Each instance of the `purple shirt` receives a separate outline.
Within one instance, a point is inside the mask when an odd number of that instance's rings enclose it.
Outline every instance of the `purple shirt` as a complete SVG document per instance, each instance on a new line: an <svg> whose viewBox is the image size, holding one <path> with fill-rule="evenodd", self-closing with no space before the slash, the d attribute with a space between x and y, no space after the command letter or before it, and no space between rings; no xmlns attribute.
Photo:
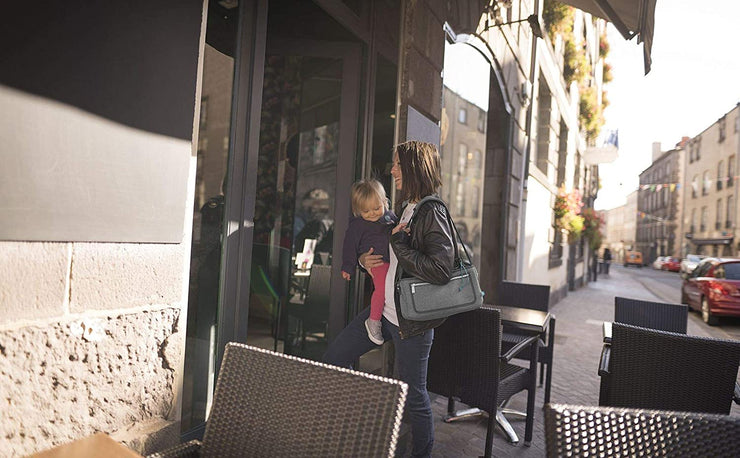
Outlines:
<svg viewBox="0 0 740 458"><path fill-rule="evenodd" d="M361 217L351 217L348 227L345 233L343 245L343 254L342 271L353 274L357 265L359 255L368 251L371 247L374 249L373 254L382 254L384 262L390 262L390 254L389 239L391 231L396 224L397 219L393 211L387 210L379 220L374 222L365 220Z"/></svg>

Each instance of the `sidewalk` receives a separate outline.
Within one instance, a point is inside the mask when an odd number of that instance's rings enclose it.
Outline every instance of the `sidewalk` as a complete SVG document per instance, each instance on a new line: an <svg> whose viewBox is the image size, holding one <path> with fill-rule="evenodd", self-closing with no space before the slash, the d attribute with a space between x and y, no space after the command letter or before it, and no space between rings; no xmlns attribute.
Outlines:
<svg viewBox="0 0 740 458"><path fill-rule="evenodd" d="M665 301L648 290L642 283L620 269L612 269L609 276L600 275L597 282L592 282L578 290L570 292L567 297L551 308L551 312L557 317L555 343L551 403L598 405L599 379L597 371L602 345L602 321L613 321L614 296L619 295L646 300ZM431 395L435 420L435 444L432 457L445 457L482 456L484 447L486 431L486 419L482 417L446 424L441 419L446 414L447 398ZM494 437L493 456L528 457L545 457L545 437L542 405L545 390L538 389L535 416L534 438L530 447L523 446L524 420L515 420L511 422L520 439L519 445L509 444L498 427ZM526 391L512 398L508 407L523 411L526 407ZM708 335L699 326L690 324L689 335ZM740 413L740 409L735 405L732 410L733 415ZM466 407L458 402L458 408Z"/></svg>

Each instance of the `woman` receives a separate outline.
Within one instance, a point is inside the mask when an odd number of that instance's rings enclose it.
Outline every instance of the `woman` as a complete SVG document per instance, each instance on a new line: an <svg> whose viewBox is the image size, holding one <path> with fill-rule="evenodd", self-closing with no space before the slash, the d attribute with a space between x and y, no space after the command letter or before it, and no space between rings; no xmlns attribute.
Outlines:
<svg viewBox="0 0 740 458"><path fill-rule="evenodd" d="M449 281L454 261L453 234L448 224L445 207L437 202L425 203L415 217L411 228L406 228L417 202L426 196L434 194L441 185L440 159L436 146L425 142L411 141L396 146L391 172L402 203L396 213L402 215L399 224L392 230L390 264L385 283L385 302L382 319L382 333L385 340L392 339L395 345L399 378L410 386L405 410L411 423L413 444L412 457L430 457L433 444L433 421L430 401L426 388L427 364L434 334L433 328L441 324L444 320L418 321L407 320L402 317L398 303L395 285L401 277L411 275L432 283L443 284ZM327 363L347 367L376 345L368 338L364 323L369 316L369 309L364 309L334 340L323 357ZM358 258L360 265L368 271L382 264L382 256L373 254L372 248Z"/></svg>

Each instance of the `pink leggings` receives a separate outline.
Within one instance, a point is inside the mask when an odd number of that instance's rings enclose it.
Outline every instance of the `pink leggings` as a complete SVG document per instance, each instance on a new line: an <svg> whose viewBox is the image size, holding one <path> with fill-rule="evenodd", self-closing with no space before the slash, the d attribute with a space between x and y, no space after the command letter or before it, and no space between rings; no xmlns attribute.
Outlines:
<svg viewBox="0 0 740 458"><path fill-rule="evenodd" d="M386 277L390 263L383 263L383 264L372 269L374 290L371 299L370 320L381 320L385 302L385 285Z"/></svg>

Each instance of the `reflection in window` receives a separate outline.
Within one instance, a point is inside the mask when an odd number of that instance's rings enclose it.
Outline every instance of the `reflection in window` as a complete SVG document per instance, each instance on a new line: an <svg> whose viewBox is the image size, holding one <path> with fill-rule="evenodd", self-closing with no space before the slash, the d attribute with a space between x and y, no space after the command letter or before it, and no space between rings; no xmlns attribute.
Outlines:
<svg viewBox="0 0 740 458"><path fill-rule="evenodd" d="M458 164L458 175L463 176L465 175L467 160L468 151L467 146L462 142L459 147Z"/></svg>
<svg viewBox="0 0 740 458"><path fill-rule="evenodd" d="M727 199L725 226L727 228L731 228L733 224L734 220L733 218L734 214L734 198L731 194Z"/></svg>
<svg viewBox="0 0 740 458"><path fill-rule="evenodd" d="M459 111L458 118L459 123L464 124L468 123L467 122L467 111L465 108L461 108Z"/></svg>
<svg viewBox="0 0 740 458"><path fill-rule="evenodd" d="M188 431L205 422L210 407L215 379L217 320L222 249L225 196L225 182L231 122L231 100L234 69L233 49L229 46L234 38L228 24L236 24L237 7L227 8L217 4L210 4L208 12L208 32L203 54L202 94L198 124L198 141L192 231L189 289L182 403L182 431ZM211 39L212 34L223 38L217 42ZM211 20L218 16L218 21Z"/></svg>
<svg viewBox="0 0 740 458"><path fill-rule="evenodd" d="M472 47L465 44L446 45L445 50L443 101L443 117L447 120L442 122L441 147L443 185L440 191L442 198L450 204L450 209L464 243L470 250L476 264L480 266L481 237L480 235L485 155L490 66ZM475 117L468 123L468 115Z"/></svg>

